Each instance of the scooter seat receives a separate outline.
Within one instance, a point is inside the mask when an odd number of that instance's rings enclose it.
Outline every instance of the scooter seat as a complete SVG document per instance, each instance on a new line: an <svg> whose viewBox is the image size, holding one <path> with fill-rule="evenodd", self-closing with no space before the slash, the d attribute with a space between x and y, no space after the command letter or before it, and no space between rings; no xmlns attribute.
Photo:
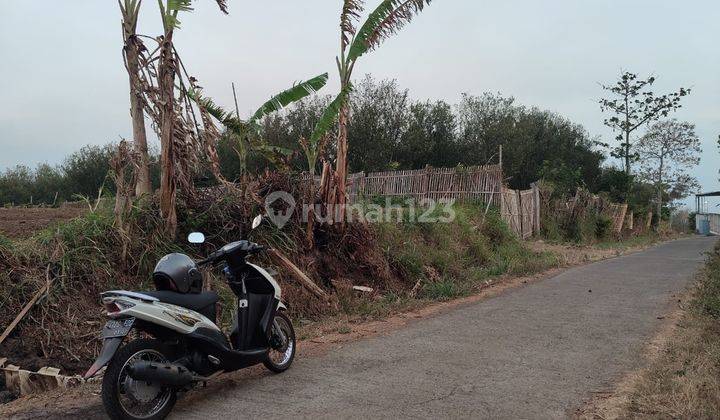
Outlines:
<svg viewBox="0 0 720 420"><path fill-rule="evenodd" d="M198 293L192 293L184 294L171 291L164 291L142 291L143 294L157 298L160 302L167 303L179 306L198 312L215 322L215 304L219 299L218 293L214 291L210 291Z"/></svg>

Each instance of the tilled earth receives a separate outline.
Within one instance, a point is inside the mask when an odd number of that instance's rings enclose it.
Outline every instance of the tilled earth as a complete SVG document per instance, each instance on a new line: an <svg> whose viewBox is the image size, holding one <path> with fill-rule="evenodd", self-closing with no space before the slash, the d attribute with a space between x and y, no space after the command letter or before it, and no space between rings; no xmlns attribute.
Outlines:
<svg viewBox="0 0 720 420"><path fill-rule="evenodd" d="M87 211L87 207L71 207L49 208L34 207L30 208L18 207L13 207L9 208L0 208L0 234L12 238L21 238L29 236L33 233L46 227L57 221L66 220L79 216Z"/></svg>

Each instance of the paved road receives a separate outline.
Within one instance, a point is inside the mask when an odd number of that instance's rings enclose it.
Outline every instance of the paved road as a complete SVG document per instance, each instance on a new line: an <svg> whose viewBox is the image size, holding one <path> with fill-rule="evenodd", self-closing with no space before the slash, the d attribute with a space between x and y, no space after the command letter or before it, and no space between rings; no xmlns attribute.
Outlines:
<svg viewBox="0 0 720 420"><path fill-rule="evenodd" d="M684 290L703 260L702 252L711 249L713 238L695 237L664 244L646 251L568 270L556 276L413 324L389 335L355 342L322 357L301 359L285 374L252 379L191 404L179 404L174 413L174 418L361 418L435 418L440 417L547 418L565 417L594 391L606 389L624 372L639 366L643 346L660 327L659 317L676 308L676 295Z"/></svg>

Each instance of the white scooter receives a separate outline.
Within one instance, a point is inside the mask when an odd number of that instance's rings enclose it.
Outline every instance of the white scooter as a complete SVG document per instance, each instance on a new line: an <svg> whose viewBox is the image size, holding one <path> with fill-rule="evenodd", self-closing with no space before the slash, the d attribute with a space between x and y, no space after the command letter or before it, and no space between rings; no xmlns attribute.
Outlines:
<svg viewBox="0 0 720 420"><path fill-rule="evenodd" d="M197 263L184 254L168 254L159 261L153 274L156 291L110 291L100 294L109 319L102 332L103 344L100 355L84 376L90 378L107 365L102 384L102 399L108 415L115 419L154 419L166 417L176 402L176 394L223 372L229 372L261 363L274 372L279 373L289 369L295 355L295 334L281 297L281 287L265 269L246 261L246 257L264 251L265 247L242 239L224 246ZM205 265L221 265L230 288L237 297L235 324L229 336L225 335L215 323L218 295L215 291L202 292L202 276L198 268ZM187 239L192 243L204 243L204 234L194 232ZM122 345L132 329L142 332L136 338ZM260 215L253 220L253 229L259 225L262 219Z"/></svg>

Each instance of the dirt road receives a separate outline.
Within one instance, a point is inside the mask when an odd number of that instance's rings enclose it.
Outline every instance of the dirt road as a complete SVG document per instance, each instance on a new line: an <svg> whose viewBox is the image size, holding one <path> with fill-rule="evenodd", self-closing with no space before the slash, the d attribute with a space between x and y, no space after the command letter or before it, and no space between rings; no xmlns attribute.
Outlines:
<svg viewBox="0 0 720 420"><path fill-rule="evenodd" d="M297 359L291 370L281 375L260 374L231 386L197 391L176 406L172 419L239 418L407 418L468 417L479 418L556 418L568 416L596 391L608 390L622 374L641 365L644 346L661 327L663 317L677 307L679 297L703 262L703 253L712 247L715 238L695 237L663 244L642 252L567 270L556 276L416 322L387 335L350 343L323 356ZM95 417L102 413L97 396L96 405L65 415L71 417Z"/></svg>

